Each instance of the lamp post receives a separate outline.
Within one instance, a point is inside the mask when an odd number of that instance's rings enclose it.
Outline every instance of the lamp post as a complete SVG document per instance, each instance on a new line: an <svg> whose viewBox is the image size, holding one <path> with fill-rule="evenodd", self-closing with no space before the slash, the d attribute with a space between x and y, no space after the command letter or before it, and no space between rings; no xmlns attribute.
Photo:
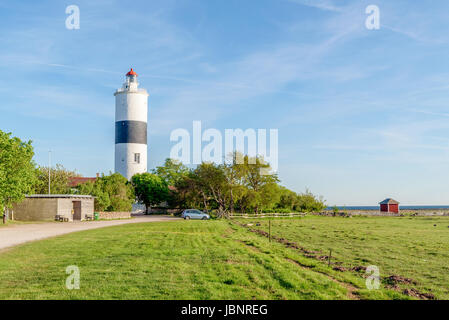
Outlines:
<svg viewBox="0 0 449 320"><path fill-rule="evenodd" d="M49 150L49 159L48 176L48 193L50 196L51 192L51 150Z"/></svg>

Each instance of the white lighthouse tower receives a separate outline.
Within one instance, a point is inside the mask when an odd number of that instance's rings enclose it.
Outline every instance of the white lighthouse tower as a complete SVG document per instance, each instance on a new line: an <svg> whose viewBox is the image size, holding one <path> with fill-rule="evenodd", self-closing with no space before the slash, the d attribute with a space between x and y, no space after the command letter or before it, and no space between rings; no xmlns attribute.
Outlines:
<svg viewBox="0 0 449 320"><path fill-rule="evenodd" d="M146 90L138 88L137 74L132 68L126 75L126 80L122 87L114 93L116 101L115 126L115 172L121 174L129 180L130 180L134 174L147 172L147 127L148 105L148 94Z"/></svg>

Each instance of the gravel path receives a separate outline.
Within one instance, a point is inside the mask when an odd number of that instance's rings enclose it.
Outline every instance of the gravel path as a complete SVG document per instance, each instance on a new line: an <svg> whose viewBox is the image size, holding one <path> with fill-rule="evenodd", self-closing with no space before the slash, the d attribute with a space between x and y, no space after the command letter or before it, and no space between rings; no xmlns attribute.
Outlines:
<svg viewBox="0 0 449 320"><path fill-rule="evenodd" d="M140 216L136 216L131 219L121 220L79 222L67 222L63 223L59 222L55 222L32 224L13 225L0 228L0 250L30 241L38 240L65 234L85 230L95 229L105 227L133 223L157 222L164 221L171 221L180 220L180 218L176 218L169 216L148 216L142 215Z"/></svg>

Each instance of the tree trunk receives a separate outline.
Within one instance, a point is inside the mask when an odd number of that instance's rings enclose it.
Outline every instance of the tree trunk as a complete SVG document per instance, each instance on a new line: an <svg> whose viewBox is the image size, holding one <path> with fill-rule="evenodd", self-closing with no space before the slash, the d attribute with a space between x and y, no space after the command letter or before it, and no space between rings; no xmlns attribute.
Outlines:
<svg viewBox="0 0 449 320"><path fill-rule="evenodd" d="M233 214L234 212L234 207L233 192L232 188L231 186L230 193L230 200L231 204L230 209L230 213Z"/></svg>
<svg viewBox="0 0 449 320"><path fill-rule="evenodd" d="M206 198L206 197L203 191L201 191L203 198L203 203L206 211L210 211L208 209Z"/></svg>

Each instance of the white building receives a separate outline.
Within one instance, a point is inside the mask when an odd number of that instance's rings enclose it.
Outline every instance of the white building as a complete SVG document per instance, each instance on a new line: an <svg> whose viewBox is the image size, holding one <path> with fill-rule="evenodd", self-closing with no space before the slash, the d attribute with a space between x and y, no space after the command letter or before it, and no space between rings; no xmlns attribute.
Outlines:
<svg viewBox="0 0 449 320"><path fill-rule="evenodd" d="M131 69L126 75L126 80L122 87L114 93L116 100L115 131L115 172L119 173L130 180L134 174L147 172L147 128L148 106L148 94L146 90L138 88L137 74Z"/></svg>

